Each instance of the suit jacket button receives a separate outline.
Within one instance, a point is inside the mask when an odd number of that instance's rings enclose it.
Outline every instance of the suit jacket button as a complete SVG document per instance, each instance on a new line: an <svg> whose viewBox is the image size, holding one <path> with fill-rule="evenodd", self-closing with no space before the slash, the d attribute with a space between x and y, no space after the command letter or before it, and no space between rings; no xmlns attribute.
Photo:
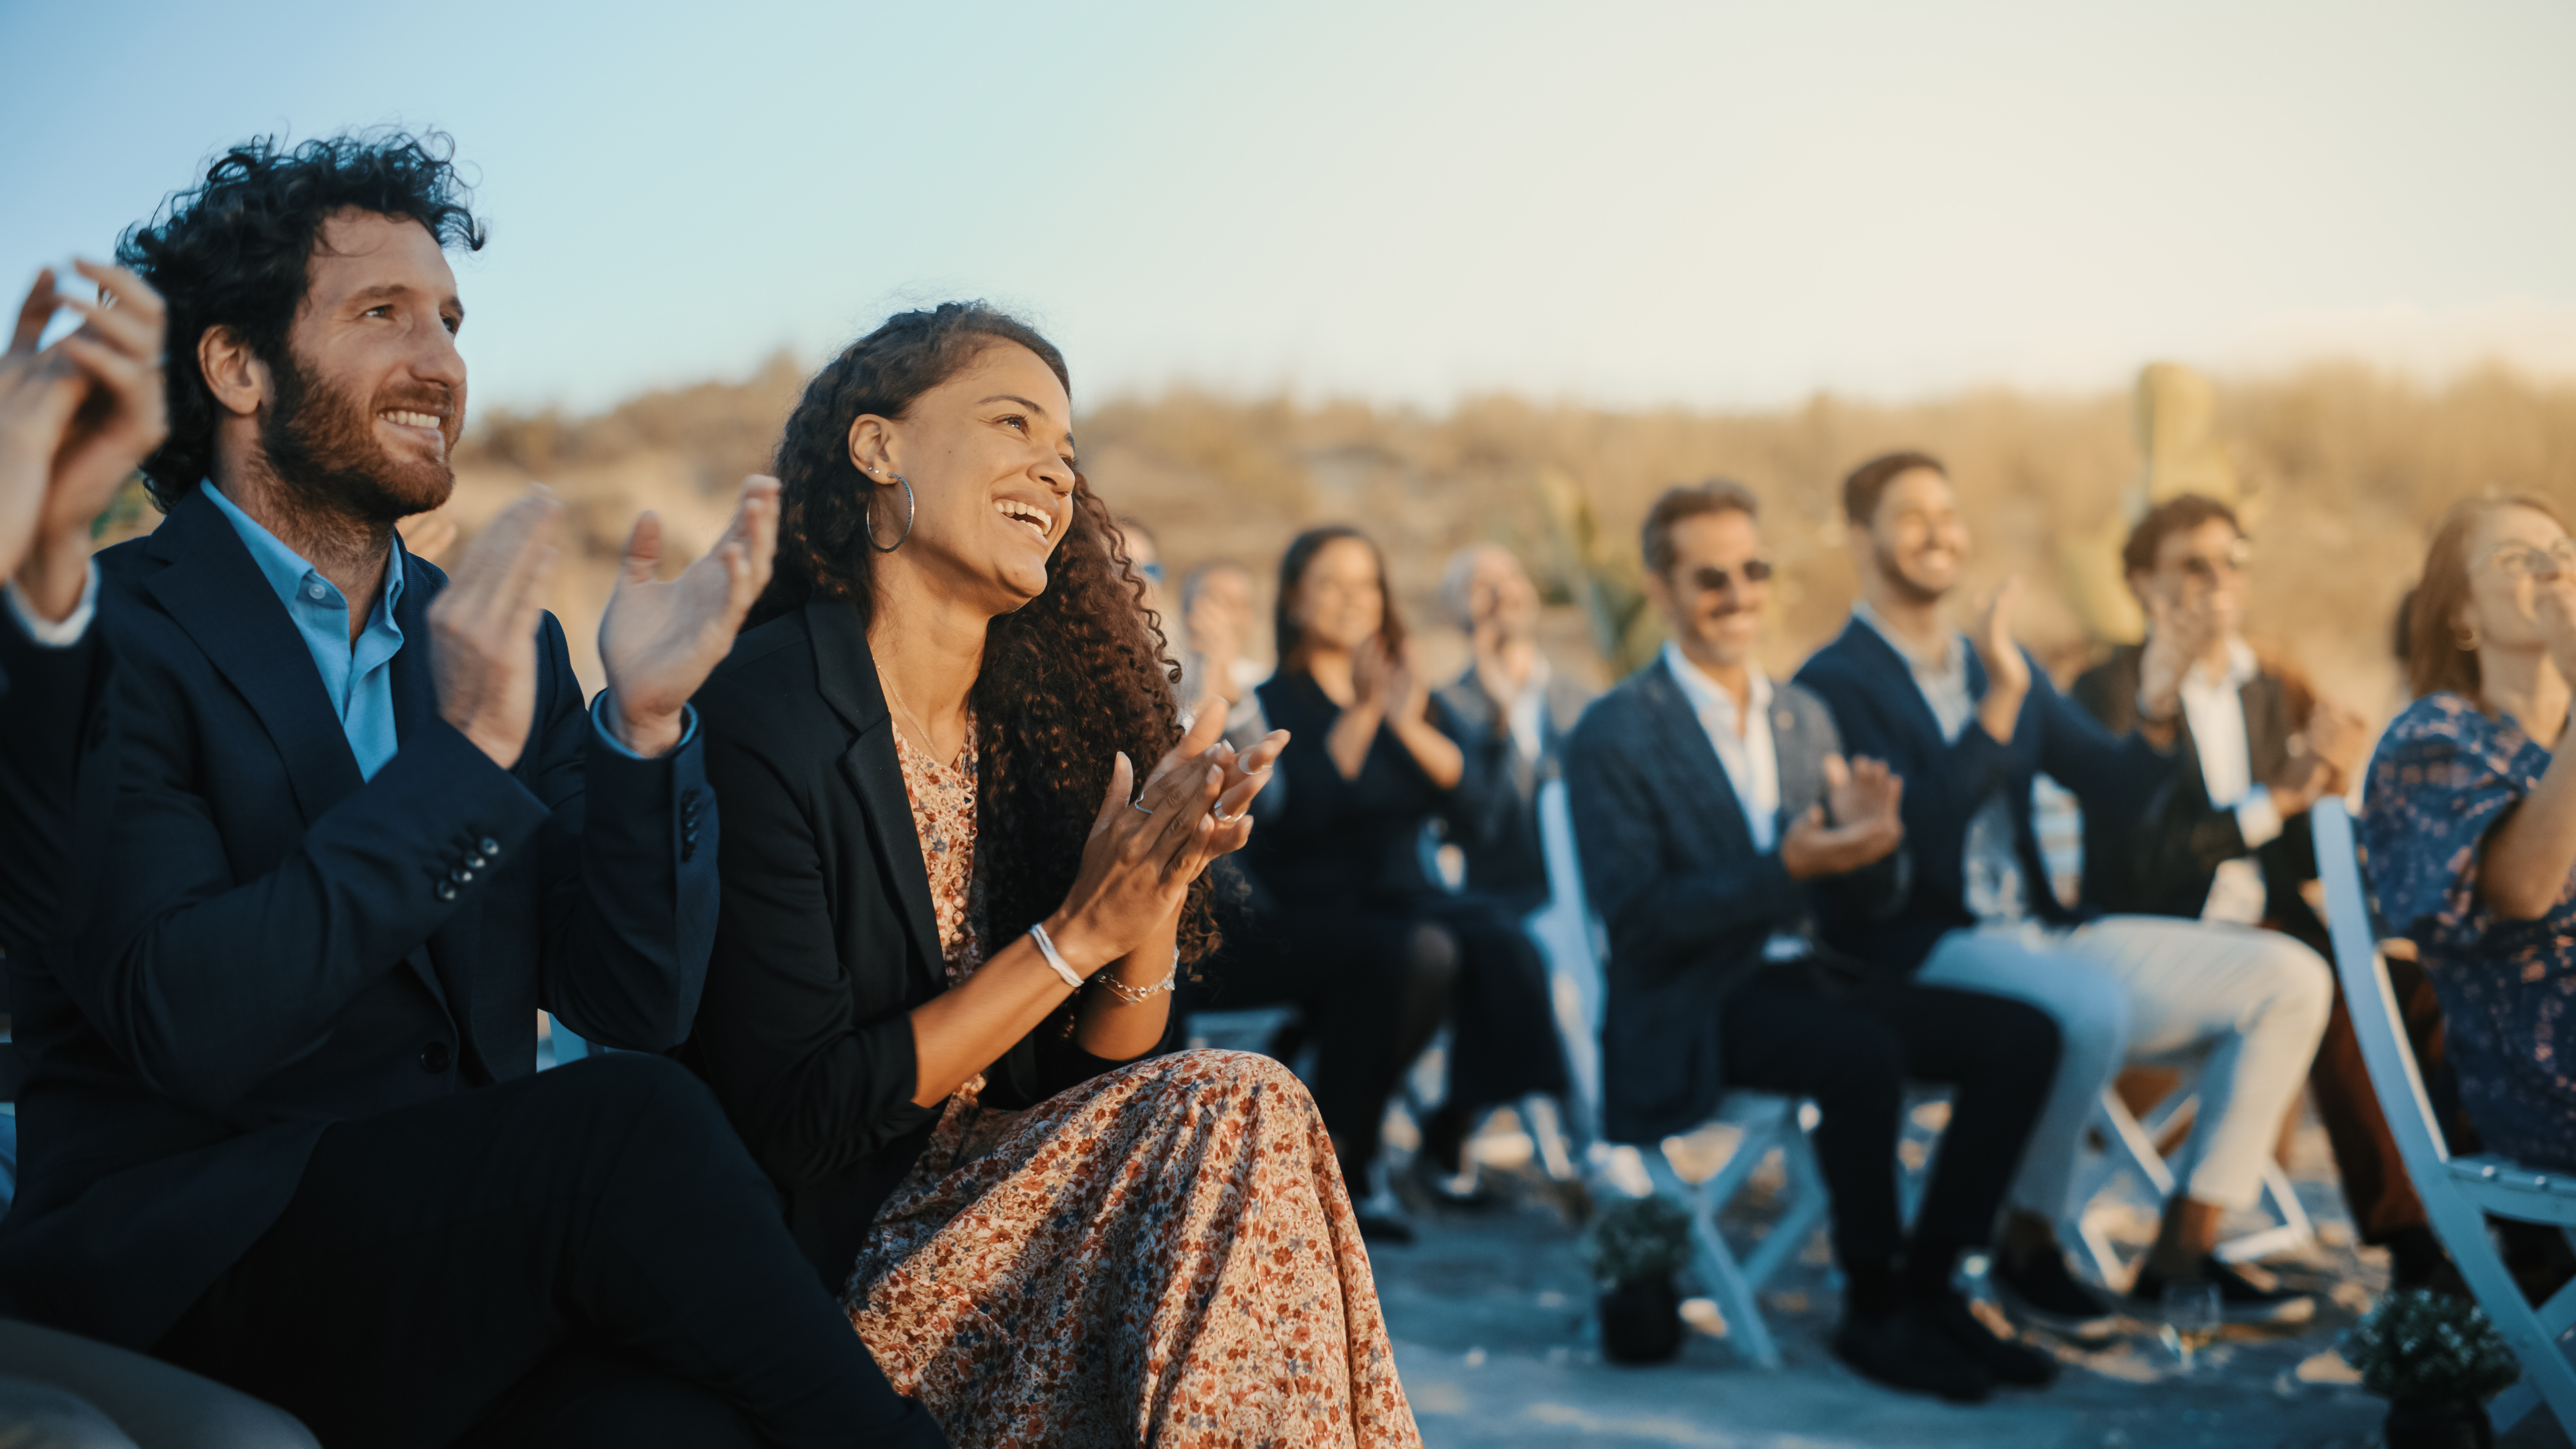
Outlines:
<svg viewBox="0 0 2576 1449"><path fill-rule="evenodd" d="M478 870L485 868L488 863L487 858L479 852L468 856L465 864L469 869Z"/></svg>
<svg viewBox="0 0 2576 1449"><path fill-rule="evenodd" d="M449 878L451 882L460 885L470 881L473 877L473 870L460 867L451 870Z"/></svg>
<svg viewBox="0 0 2576 1449"><path fill-rule="evenodd" d="M501 848L496 840L486 837L478 841L476 848L480 853L486 856L498 856Z"/></svg>
<svg viewBox="0 0 2576 1449"><path fill-rule="evenodd" d="M447 1070L451 1061L451 1050L444 1041L433 1041L422 1048L419 1059L422 1071L435 1074Z"/></svg>
<svg viewBox="0 0 2576 1449"><path fill-rule="evenodd" d="M457 899L458 893L456 885L449 881L441 880L434 886L434 892L438 899L444 902L452 902Z"/></svg>

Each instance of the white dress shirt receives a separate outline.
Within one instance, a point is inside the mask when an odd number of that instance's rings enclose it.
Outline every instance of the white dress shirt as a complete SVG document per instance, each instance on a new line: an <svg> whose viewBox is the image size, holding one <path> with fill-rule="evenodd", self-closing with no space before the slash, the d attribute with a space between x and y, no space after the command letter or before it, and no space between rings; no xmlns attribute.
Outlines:
<svg viewBox="0 0 2576 1449"><path fill-rule="evenodd" d="M2249 851L2281 835L2283 819L2267 788L2251 781L2250 746L2240 690L2261 672L2255 652L2242 639L2229 641L2227 668L2212 673L2203 661L2195 661L2178 688L2181 706L2189 727L2211 807L2232 810ZM2241 857L2219 863L2201 918L2248 925L2260 922L2268 895L2257 861Z"/></svg>
<svg viewBox="0 0 2576 1449"><path fill-rule="evenodd" d="M1969 823L1962 851L1964 906L1983 923L2012 923L2028 915L2027 896L2011 813L2004 794L2000 789L1979 806ZM1913 679L1940 726L1946 743L1955 743L1976 716L1976 701L1970 687L1967 663L1971 643L1962 635L1953 634L1937 657L1923 653L1864 600L1855 605L1854 616L1881 636L1906 662Z"/></svg>
<svg viewBox="0 0 2576 1449"><path fill-rule="evenodd" d="M11 580L4 588L9 608L18 624L33 642L45 647L66 648L80 641L95 616L101 576L94 560L89 565L82 594L74 610L61 621L48 621L41 618L16 582Z"/></svg>
<svg viewBox="0 0 2576 1449"><path fill-rule="evenodd" d="M1758 668L1748 670L1750 681L1748 708L1740 715L1733 695L1688 660L1673 643L1667 642L1662 656L1707 735L1732 786L1757 851L1768 853L1777 845L1780 792L1776 747L1769 718L1774 687Z"/></svg>
<svg viewBox="0 0 2576 1449"><path fill-rule="evenodd" d="M1543 655L1534 655L1531 670L1521 689L1504 706L1505 717L1516 751L1525 762L1535 764L1541 754L1547 687L1552 678L1552 669Z"/></svg>
<svg viewBox="0 0 2576 1449"><path fill-rule="evenodd" d="M1688 660L1673 643L1667 642L1661 655L1709 739L1728 778L1757 851L1768 855L1775 849L1780 832L1781 790L1771 712L1774 688L1759 668L1750 669L1747 707L1739 713L1733 695ZM1813 944L1803 933L1780 930L1766 940L1763 957L1774 962L1794 961L1813 953Z"/></svg>

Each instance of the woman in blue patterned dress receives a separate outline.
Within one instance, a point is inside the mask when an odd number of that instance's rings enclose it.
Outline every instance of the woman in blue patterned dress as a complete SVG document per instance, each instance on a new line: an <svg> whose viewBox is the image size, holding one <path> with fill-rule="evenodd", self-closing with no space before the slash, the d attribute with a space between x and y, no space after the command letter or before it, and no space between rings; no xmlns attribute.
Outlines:
<svg viewBox="0 0 2576 1449"><path fill-rule="evenodd" d="M2576 1168L2576 800L2576 750L2557 750L2569 723L2570 679L2576 677L2576 544L2550 506L2531 499L2488 499L2458 504L2436 530L2410 620L2408 663L2415 700L2390 726L2371 762L2362 827L2371 884L2387 930L2413 940L2442 1004L2463 1109L2488 1149L2537 1168Z"/></svg>

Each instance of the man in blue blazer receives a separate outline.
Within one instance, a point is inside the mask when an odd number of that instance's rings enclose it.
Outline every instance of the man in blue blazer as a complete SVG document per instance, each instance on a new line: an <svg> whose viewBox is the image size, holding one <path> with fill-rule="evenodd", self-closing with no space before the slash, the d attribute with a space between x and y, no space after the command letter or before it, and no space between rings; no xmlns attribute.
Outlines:
<svg viewBox="0 0 2576 1449"><path fill-rule="evenodd" d="M714 930L716 820L685 700L723 654L768 570L776 485L756 480L718 548L670 583L657 582L658 525L640 521L600 633L609 690L586 708L558 623L543 610L561 509L540 491L484 526L449 578L400 546L394 523L446 501L467 388L453 336L464 315L444 246L483 240L442 149L396 136L235 147L153 224L127 233L119 254L169 301L169 438L144 466L164 523L101 557L120 726L117 797L86 923L73 945L12 953L26 1178L0 1234L0 1300L10 1312L154 1353L292 1410L326 1442L417 1445L551 1441L819 1444L943 1442L919 1409L895 1397L787 1236L771 1189L701 1085L664 1058L634 1054L534 1075L537 1010L554 1010L586 1038L649 1053L689 1031Z"/></svg>
<svg viewBox="0 0 2576 1449"><path fill-rule="evenodd" d="M2221 1216L2257 1199L2261 1171L2326 1025L2333 979L2311 950L2274 933L2147 916L2086 917L2055 898L2030 820L2034 776L2043 771L2074 793L2096 825L2149 818L2181 778L2172 752L2180 678L2200 645L2184 627L2157 628L2141 664L2140 731L2116 739L2065 695L2009 636L2010 582L1989 599L1966 636L1942 622L1941 603L1955 587L1969 540L1946 469L1924 453L1895 453L1866 462L1845 480L1843 506L1864 595L1842 635L1808 660L1796 679L1825 701L1850 748L1884 758L1908 782L1902 811L1916 871L1902 905L1882 917L1829 920L1826 939L1841 949L1931 982L2014 996L2049 1010L2062 1029L2065 1061L2027 1158L1993 1276L2016 1306L2058 1321L2093 1319L2101 1308L2067 1271L2052 1225L2067 1213L2078 1147L2100 1091L2128 1058L2196 1059L2199 1106L2158 1240L2131 1291L2152 1306L2169 1283L2215 1281L2233 1318L2302 1318L2314 1305L2213 1257Z"/></svg>
<svg viewBox="0 0 2576 1449"><path fill-rule="evenodd" d="M2053 1377L2051 1358L1989 1332L1949 1285L1958 1255L1986 1243L2057 1064L2057 1033L2045 1013L2004 997L1923 985L1819 946L1813 921L1874 918L1896 907L1907 888L1901 782L1876 760L1843 761L1831 718L1811 694L1766 678L1756 656L1771 567L1760 551L1754 496L1740 485L1721 481L1668 491L1649 512L1643 539L1650 597L1667 617L1672 638L1661 656L1587 709L1566 749L1564 766L1587 894L1611 939L1604 1038L1606 1135L1648 1144L1701 1125L1730 1087L1816 1098L1822 1114L1816 1146L1832 1200L1833 1236L1848 1288L1835 1352L1862 1373L1897 1387L1975 1401L1999 1382L2033 1385ZM1901 1228L1894 1170L1907 1079L1953 1083L1958 1094L1913 1234Z"/></svg>

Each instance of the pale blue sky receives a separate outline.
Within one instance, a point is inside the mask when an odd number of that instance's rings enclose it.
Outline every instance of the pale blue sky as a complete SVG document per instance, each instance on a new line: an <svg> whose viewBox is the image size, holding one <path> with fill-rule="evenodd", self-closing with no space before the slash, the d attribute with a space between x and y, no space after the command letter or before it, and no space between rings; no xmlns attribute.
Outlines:
<svg viewBox="0 0 2576 1449"><path fill-rule="evenodd" d="M0 283L77 249L98 253L222 144L268 129L303 137L386 120L447 128L476 174L493 245L460 265L478 400L593 405L643 385L735 373L781 344L814 359L901 304L975 294L1023 309L1067 349L1079 399L1177 381L1437 402L1490 387L1619 403L1768 404L1821 387L1903 397L1984 381L2096 387L2159 355L2241 370L2335 349L2431 368L2495 347L2537 369L2576 371L2576 9L2548 3L1777 4L916 6L544 4L0 4L0 134Z"/></svg>

